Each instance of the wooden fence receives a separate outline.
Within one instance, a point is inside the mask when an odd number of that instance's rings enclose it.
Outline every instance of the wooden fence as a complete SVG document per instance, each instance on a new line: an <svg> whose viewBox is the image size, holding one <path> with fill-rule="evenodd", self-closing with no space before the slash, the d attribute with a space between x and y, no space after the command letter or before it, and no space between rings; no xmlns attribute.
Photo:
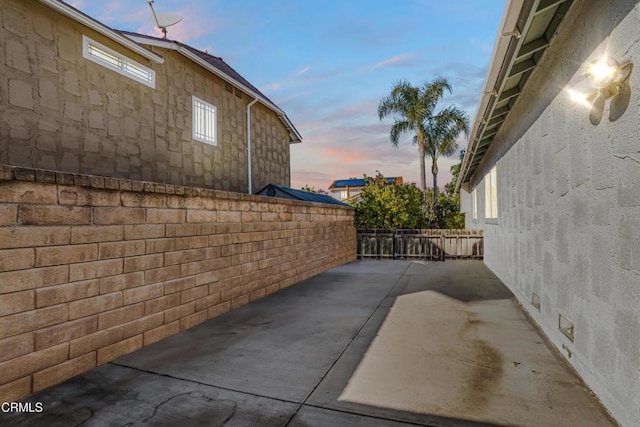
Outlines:
<svg viewBox="0 0 640 427"><path fill-rule="evenodd" d="M483 259L483 235L482 230L409 229L395 230L371 229L357 230L357 255L359 259L413 259L430 260L461 259Z"/></svg>

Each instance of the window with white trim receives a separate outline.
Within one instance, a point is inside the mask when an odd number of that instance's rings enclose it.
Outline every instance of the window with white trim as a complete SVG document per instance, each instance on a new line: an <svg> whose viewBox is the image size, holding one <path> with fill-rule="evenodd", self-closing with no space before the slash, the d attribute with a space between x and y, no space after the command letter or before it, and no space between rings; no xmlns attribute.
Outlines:
<svg viewBox="0 0 640 427"><path fill-rule="evenodd" d="M193 96L193 106L192 110L193 118L193 139L205 143L216 146L217 144L217 110L215 106Z"/></svg>
<svg viewBox="0 0 640 427"><path fill-rule="evenodd" d="M98 64L146 85L155 89L155 71L129 58L124 55L109 48L83 35L83 57Z"/></svg>
<svg viewBox="0 0 640 427"><path fill-rule="evenodd" d="M497 187L497 172L495 165L485 177L485 219L498 219Z"/></svg>
<svg viewBox="0 0 640 427"><path fill-rule="evenodd" d="M475 187L472 191L471 196L471 198L472 218L476 221L478 217L477 210L477 192Z"/></svg>

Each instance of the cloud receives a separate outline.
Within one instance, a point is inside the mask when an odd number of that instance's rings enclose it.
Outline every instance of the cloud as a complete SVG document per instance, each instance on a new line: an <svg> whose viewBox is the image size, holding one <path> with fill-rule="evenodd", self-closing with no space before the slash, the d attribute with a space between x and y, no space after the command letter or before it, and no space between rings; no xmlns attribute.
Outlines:
<svg viewBox="0 0 640 427"><path fill-rule="evenodd" d="M260 90L264 92L275 91L273 92L277 91L283 87L283 83L281 82L274 82L266 84L260 87Z"/></svg>
<svg viewBox="0 0 640 427"><path fill-rule="evenodd" d="M391 66L396 66L411 65L415 62L417 55L414 53L407 53L393 56L377 63L371 67L372 70L384 67Z"/></svg>
<svg viewBox="0 0 640 427"><path fill-rule="evenodd" d="M297 72L298 75L301 75L307 73L310 69L310 65L309 67L308 65L304 67Z"/></svg>

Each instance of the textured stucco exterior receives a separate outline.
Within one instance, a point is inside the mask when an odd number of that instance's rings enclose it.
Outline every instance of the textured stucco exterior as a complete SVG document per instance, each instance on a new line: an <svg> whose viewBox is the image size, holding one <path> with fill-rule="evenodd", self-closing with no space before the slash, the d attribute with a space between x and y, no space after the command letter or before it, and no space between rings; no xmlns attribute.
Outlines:
<svg viewBox="0 0 640 427"><path fill-rule="evenodd" d="M177 52L156 47L151 49L165 58L164 64L155 64L79 23L64 16L35 1L0 0L0 120L0 164L144 180L179 185L187 185L241 192L247 192L247 141L246 106L252 100L248 95L228 86L224 81ZM253 189L271 183L288 186L290 182L289 157L289 131L273 111L259 103L251 107ZM82 57L82 39L84 35L154 70L156 74L156 88L148 87ZM192 95L217 106L217 147L192 139Z"/></svg>
<svg viewBox="0 0 640 427"><path fill-rule="evenodd" d="M471 182L476 189L478 220L472 218L471 194L462 191L467 228L484 228L485 262L514 293L545 333L622 425L633 426L640 418L640 72L640 6L637 1L581 1L575 3L545 56L533 74ZM590 110L572 101L563 90L583 80L584 64L606 53L617 60L631 59L636 66L629 80L630 93L607 102L603 115L590 119ZM498 165L498 220L491 224L484 220L485 174L494 165ZM559 330L560 315L574 325L574 342ZM539 297L539 308L534 305L534 293Z"/></svg>

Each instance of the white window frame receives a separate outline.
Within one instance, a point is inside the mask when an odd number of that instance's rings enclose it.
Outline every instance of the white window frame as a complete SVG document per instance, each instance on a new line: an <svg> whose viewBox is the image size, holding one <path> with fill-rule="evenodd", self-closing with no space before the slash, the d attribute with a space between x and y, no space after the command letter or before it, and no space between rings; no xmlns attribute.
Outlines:
<svg viewBox="0 0 640 427"><path fill-rule="evenodd" d="M216 106L194 96L192 96L192 131L193 139L210 145L217 146L217 110Z"/></svg>
<svg viewBox="0 0 640 427"><path fill-rule="evenodd" d="M497 219L498 217L497 187L497 169L495 165L485 176L485 219Z"/></svg>
<svg viewBox="0 0 640 427"><path fill-rule="evenodd" d="M93 62L127 77L153 88L155 88L155 71L127 57L126 56L83 35L83 57Z"/></svg>
<svg viewBox="0 0 640 427"><path fill-rule="evenodd" d="M471 197L471 201L472 219L476 220L478 219L477 198L477 188L472 189Z"/></svg>

